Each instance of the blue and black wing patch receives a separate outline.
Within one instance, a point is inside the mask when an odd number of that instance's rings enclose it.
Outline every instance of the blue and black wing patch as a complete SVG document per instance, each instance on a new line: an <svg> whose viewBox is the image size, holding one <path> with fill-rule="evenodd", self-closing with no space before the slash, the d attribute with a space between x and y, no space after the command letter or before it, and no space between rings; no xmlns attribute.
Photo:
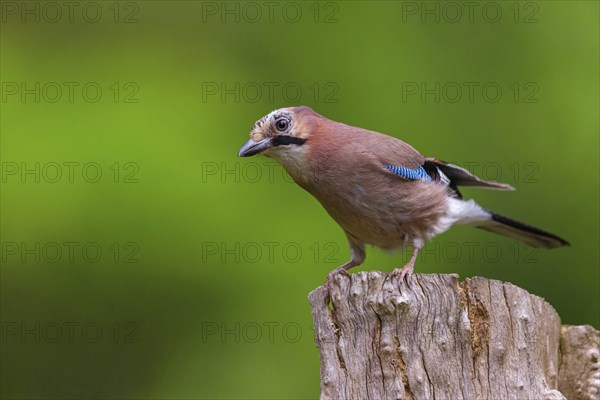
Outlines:
<svg viewBox="0 0 600 400"><path fill-rule="evenodd" d="M421 166L415 169L412 169L404 166L386 165L385 164L385 168L396 175L408 180L415 180L432 181L430 176L425 169L425 168Z"/></svg>
<svg viewBox="0 0 600 400"><path fill-rule="evenodd" d="M449 195L458 198L462 198L462 195L454 183L434 164L426 162L423 165L415 169L408 168L403 166L385 165L385 168L396 175L408 180L420 180L426 182L443 182L448 188Z"/></svg>

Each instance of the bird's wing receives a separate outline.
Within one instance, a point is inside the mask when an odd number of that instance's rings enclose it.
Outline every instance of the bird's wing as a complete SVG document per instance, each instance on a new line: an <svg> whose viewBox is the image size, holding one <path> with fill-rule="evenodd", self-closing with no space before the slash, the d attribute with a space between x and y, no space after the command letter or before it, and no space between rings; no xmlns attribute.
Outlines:
<svg viewBox="0 0 600 400"><path fill-rule="evenodd" d="M359 135L354 143L359 143L371 153L381 168L387 173L395 175L406 180L419 180L435 182L440 182L447 185L452 192L460 197L457 186L470 186L503 190L515 190L511 185L492 181L484 181L464 168L433 158L425 157L410 145L396 138L376 132L368 131L358 128L351 128L353 132Z"/></svg>
<svg viewBox="0 0 600 400"><path fill-rule="evenodd" d="M371 131L367 131L368 134L364 135L359 139L359 143L367 149L383 166L388 165L402 167L414 170L422 166L426 158L410 145L397 138Z"/></svg>
<svg viewBox="0 0 600 400"><path fill-rule="evenodd" d="M433 181L443 179L443 174L452 184L459 186L470 186L502 190L516 190L510 185L505 183L501 183L493 181L486 181L481 179L467 170L461 167L433 158L426 158L424 162L423 167L431 177Z"/></svg>

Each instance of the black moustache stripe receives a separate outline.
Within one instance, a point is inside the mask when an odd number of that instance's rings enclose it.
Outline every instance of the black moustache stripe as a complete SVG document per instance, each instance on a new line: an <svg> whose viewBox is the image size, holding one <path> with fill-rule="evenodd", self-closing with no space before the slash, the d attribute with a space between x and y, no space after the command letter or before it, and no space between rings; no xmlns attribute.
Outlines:
<svg viewBox="0 0 600 400"><path fill-rule="evenodd" d="M304 139L286 135L278 135L280 136L275 136L272 142L273 147L274 146L287 145L293 144L298 145L302 145L307 141Z"/></svg>

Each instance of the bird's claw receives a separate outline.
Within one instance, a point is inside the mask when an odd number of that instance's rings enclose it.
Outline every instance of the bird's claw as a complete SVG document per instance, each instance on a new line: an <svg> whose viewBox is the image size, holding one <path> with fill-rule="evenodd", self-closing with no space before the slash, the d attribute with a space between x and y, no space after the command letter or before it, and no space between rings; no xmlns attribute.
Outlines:
<svg viewBox="0 0 600 400"><path fill-rule="evenodd" d="M407 286L407 287L411 288L412 281L413 269L413 265L408 264L401 268L397 268L393 270L391 274L392 282L395 281L397 286L400 291L402 291L402 286L405 281Z"/></svg>

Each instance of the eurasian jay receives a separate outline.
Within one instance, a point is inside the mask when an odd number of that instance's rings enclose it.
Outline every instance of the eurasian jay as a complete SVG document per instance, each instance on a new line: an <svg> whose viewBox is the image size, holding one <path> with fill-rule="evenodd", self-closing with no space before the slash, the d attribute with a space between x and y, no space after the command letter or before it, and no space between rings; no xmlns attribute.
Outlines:
<svg viewBox="0 0 600 400"><path fill-rule="evenodd" d="M482 180L464 168L422 155L408 144L394 137L332 121L305 106L278 109L258 120L250 133L250 140L242 146L237 155L244 157L261 154L274 159L283 166L296 183L313 195L345 232L350 246L351 259L330 273L326 282L329 290L334 275L361 264L365 259L365 245L369 244L387 250L401 249L404 245L412 245L412 256L403 268L394 270L392 277L401 285L404 280L410 285L415 261L419 251L427 240L447 230L454 224L464 224L509 236L535 247L552 248L570 245L567 241L555 235L484 209L472 200L463 200L457 186L471 186L503 190L515 190L511 185Z"/></svg>

